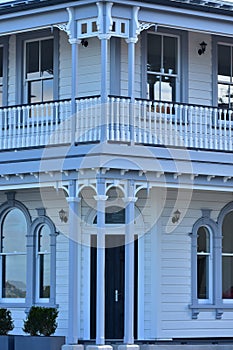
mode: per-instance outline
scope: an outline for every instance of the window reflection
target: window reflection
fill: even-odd
[[[37,253],[37,262],[38,282],[39,298],[49,298],[50,296],[50,257],[51,259],[50,252],[50,230],[48,226],[49,225],[43,225],[38,231]]]
[[[222,108],[232,108],[233,106],[233,46],[227,45],[218,45],[218,106]]]
[[[171,102],[176,100],[176,89],[177,71],[178,41],[176,37],[172,37],[163,35],[148,34],[148,40],[147,44],[148,48],[147,67],[147,94],[149,99],[154,100],[159,100]]]
[[[26,43],[26,71],[27,93],[27,99],[29,103],[36,103],[49,101],[53,101],[53,75],[54,71],[53,62],[54,58],[53,47],[53,39],[43,39]]]
[[[222,245],[222,286],[223,298],[226,299],[233,299],[233,241],[232,228],[233,216],[233,212],[229,212],[225,217],[223,222],[222,231],[223,238]]]
[[[15,208],[8,212],[5,217],[2,224],[1,231],[1,249],[2,271],[2,298],[25,298],[26,294],[26,243],[27,225],[25,217],[23,213],[19,209]]]
[[[204,226],[199,228],[197,234],[198,235],[197,242],[197,295],[198,299],[209,299],[209,294],[210,294],[209,290],[210,286],[209,287],[210,267],[210,234],[206,227],[205,228]]]

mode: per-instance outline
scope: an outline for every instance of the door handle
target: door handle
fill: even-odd
[[[115,302],[118,302],[118,298],[119,294],[117,288],[115,291]]]

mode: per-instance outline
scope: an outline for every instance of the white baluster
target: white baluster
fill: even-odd
[[[151,113],[152,103],[150,100],[149,102],[145,101],[146,107],[146,112],[148,116],[148,143],[151,144],[152,144],[152,115]]]

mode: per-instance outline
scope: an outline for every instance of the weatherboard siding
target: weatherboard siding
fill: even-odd
[[[212,84],[212,50],[211,35],[200,33],[189,32],[188,37],[189,42],[188,49],[188,55],[189,59],[188,64],[188,102],[191,104],[196,104],[208,106],[213,106],[212,89],[213,89]],[[198,53],[199,45],[203,40],[207,43],[206,52],[200,56]]]

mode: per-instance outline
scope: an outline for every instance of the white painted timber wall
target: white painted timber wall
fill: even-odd
[[[192,200],[187,210],[186,204],[187,192],[183,191],[181,195],[182,200],[174,207],[176,198],[176,191],[170,190],[167,195],[166,206],[161,219],[162,223],[161,229],[153,232],[159,236],[157,242],[160,247],[160,256],[161,274],[160,279],[161,297],[161,305],[158,305],[160,327],[158,327],[157,338],[164,338],[207,337],[230,337],[232,334],[233,310],[224,312],[221,320],[216,320],[214,311],[201,311],[197,320],[193,320],[189,306],[191,302],[191,239],[189,235],[193,225],[197,219],[201,217],[201,208],[208,208],[212,210],[211,214],[211,218],[216,220],[220,211],[228,202],[232,201],[232,194],[220,192],[194,191],[192,195]],[[172,213],[178,208],[184,217],[171,233],[166,233],[167,229],[167,224],[169,222],[168,228],[172,228],[176,225],[171,224],[170,218]],[[156,307],[154,312],[158,312]],[[157,293],[155,289],[153,293]]]
[[[128,45],[124,39],[122,39],[121,42],[121,78],[120,76],[121,82],[120,86],[121,88],[121,95],[124,96],[128,96]],[[141,41],[139,36],[139,39],[135,47],[135,97],[140,98],[141,96],[141,87],[142,83],[141,78],[141,69],[142,71],[141,63]]]
[[[188,51],[189,49],[188,55],[189,59],[188,64],[188,76],[189,88],[188,92],[189,100],[188,102],[191,104],[196,104],[203,105],[212,106],[213,103],[212,98],[212,57],[211,59],[212,52],[211,35],[201,33],[197,33],[189,32],[188,37],[189,42]],[[199,44],[204,40],[207,44],[206,52],[201,55],[198,54]]]
[[[62,99],[69,99],[71,96],[71,92],[72,72],[71,67],[72,63],[71,54],[71,44],[69,43],[67,34],[61,31],[59,32],[60,36],[59,55],[59,98]]]
[[[8,70],[8,104],[11,105],[15,105],[16,103],[16,35],[11,35],[9,41],[9,51]]]
[[[100,53],[101,47],[100,45],[101,43],[99,39],[95,37],[88,39],[88,47],[85,47],[80,44],[79,47],[79,54],[78,77],[78,92],[79,96],[87,96],[98,95],[100,94],[101,72],[101,57]]]
[[[58,213],[61,208],[68,211],[67,204],[63,191],[56,192],[52,187],[39,191],[38,189],[20,190],[16,190],[16,199],[26,206],[33,220],[38,217],[36,208],[46,207],[46,213],[54,223],[57,229],[61,233],[57,236],[56,243],[57,252],[56,257],[56,302],[59,306],[58,327],[55,335],[66,335],[68,326],[67,322],[68,318],[68,243],[67,232],[68,224],[61,224]],[[26,317],[25,311],[25,307],[19,308],[20,307],[11,309],[15,327],[11,334],[25,334],[22,330],[23,325],[23,321]],[[4,203],[6,199],[5,191],[0,193],[0,204]]]

